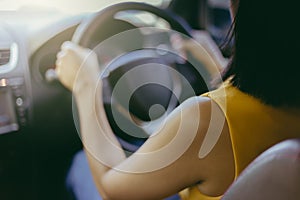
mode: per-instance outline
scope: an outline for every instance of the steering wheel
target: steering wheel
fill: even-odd
[[[202,78],[203,74],[209,74],[200,63],[201,73],[188,62],[184,63],[176,62],[178,56],[165,49],[161,49],[158,53],[157,49],[136,47],[129,49],[129,52],[120,54],[110,62],[105,64],[106,75],[102,77],[103,85],[103,93],[104,105],[107,117],[112,129],[119,140],[122,146],[126,151],[133,152],[137,150],[153,132],[153,127],[157,127],[166,113],[174,109],[180,102],[180,98],[187,98],[188,96],[197,95],[208,90],[206,83],[207,81]],[[139,43],[137,38],[145,39],[137,27],[126,21],[122,20],[116,18],[117,13],[124,11],[144,11],[152,14],[167,21],[172,29],[185,35],[191,37],[191,29],[186,22],[171,12],[143,3],[126,2],[113,5],[102,10],[82,22],[76,30],[73,36],[72,41],[84,47],[94,49],[99,44],[103,42],[105,47],[111,48],[111,45],[105,45],[106,40],[112,36],[119,33],[123,33],[134,40],[134,43]],[[182,79],[163,66],[169,66],[189,81],[184,84]],[[186,89],[186,85],[192,86],[194,94],[185,94],[181,97]],[[116,37],[113,41],[117,48],[124,41]],[[131,95],[125,101],[121,101],[127,94]],[[141,80],[149,82],[141,85]],[[120,92],[114,92],[118,86]],[[102,52],[108,50],[102,47]],[[133,70],[135,72],[128,76]],[[190,57],[195,62],[196,60]]]

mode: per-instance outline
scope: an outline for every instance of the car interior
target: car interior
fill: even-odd
[[[212,89],[213,75],[209,67],[189,54],[187,60],[179,56],[171,38],[175,36],[194,38],[197,42],[197,34],[202,31],[207,31],[219,49],[224,59],[229,59],[231,52],[230,44],[224,46],[231,23],[229,8],[229,0],[159,0],[131,1],[117,0],[111,1],[93,0],[89,1],[51,0],[34,1],[2,0],[0,4],[0,199],[7,200],[27,199],[34,200],[71,199],[66,183],[66,177],[75,154],[83,148],[76,122],[76,111],[71,92],[64,88],[57,78],[55,72],[56,55],[64,41],[72,41],[84,47],[94,49],[102,68],[103,94],[105,111],[111,127],[124,149],[129,155],[137,150],[154,131],[147,126],[154,121],[159,122],[182,102],[192,96],[199,95]],[[276,145],[258,157],[231,186],[222,199],[300,199],[299,187],[300,183],[300,141],[296,139],[282,142]],[[124,74],[141,65],[147,66],[147,70],[130,74],[124,78]],[[129,129],[137,134],[128,135],[116,119],[126,122]],[[127,109],[135,118],[134,124],[122,110]],[[151,114],[147,113],[153,105],[161,105]],[[141,80],[146,80],[151,84],[139,85]],[[113,89],[119,87],[122,93],[114,93]],[[166,70],[162,65],[170,66],[170,70]],[[118,84],[123,77],[123,84]]]

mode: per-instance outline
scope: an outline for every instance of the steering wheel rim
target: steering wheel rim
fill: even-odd
[[[191,31],[191,27],[181,18],[170,11],[161,9],[146,3],[130,2],[122,2],[124,3],[119,3],[108,7],[101,10],[82,22],[78,27],[73,35],[72,41],[84,47],[93,48],[91,45],[90,40],[98,28],[105,24],[106,21],[114,17],[115,14],[122,11],[131,10],[145,11],[151,13],[155,14],[155,15],[164,19],[169,23],[172,29],[185,35],[189,37],[192,37]]]

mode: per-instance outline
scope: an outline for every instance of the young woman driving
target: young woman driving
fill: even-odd
[[[182,199],[221,199],[222,195],[244,168],[261,153],[273,145],[283,140],[290,138],[300,137],[300,96],[297,70],[299,66],[296,49],[299,45],[299,33],[294,29],[300,14],[293,5],[274,0],[259,1],[249,0],[242,0],[238,2],[232,1],[234,51],[231,62],[225,70],[223,77],[224,81],[219,88],[201,96],[188,99],[171,113],[153,137],[149,138],[136,153],[127,158],[124,153],[117,139],[111,130],[106,118],[101,96],[101,82],[98,78],[100,74],[96,54],[88,49],[83,48],[69,42],[64,44],[58,56],[56,69],[60,80],[66,87],[72,91],[77,103],[80,121],[80,131],[92,173],[98,189],[103,199],[161,199],[179,192]],[[187,51],[197,54],[196,47],[187,44]]]

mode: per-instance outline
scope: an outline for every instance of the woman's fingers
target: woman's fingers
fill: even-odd
[[[64,42],[61,47],[61,51],[57,54],[56,66],[55,70],[59,79],[64,86],[69,89],[72,90],[74,82],[75,79],[82,62],[80,58],[80,56],[78,56],[76,52],[77,50],[75,44],[74,44],[70,42]]]
[[[68,41],[64,42],[61,46],[61,50],[66,51],[71,50],[69,51],[73,51],[77,52],[75,51],[82,49],[81,47],[72,42]]]
[[[68,41],[63,43],[61,47],[61,51],[57,53],[56,68],[56,72],[61,83],[68,89],[72,90],[75,82],[77,86],[85,84],[93,84],[97,81],[99,74],[99,68],[98,64],[97,55],[91,50],[87,48],[84,48],[78,45]]]

